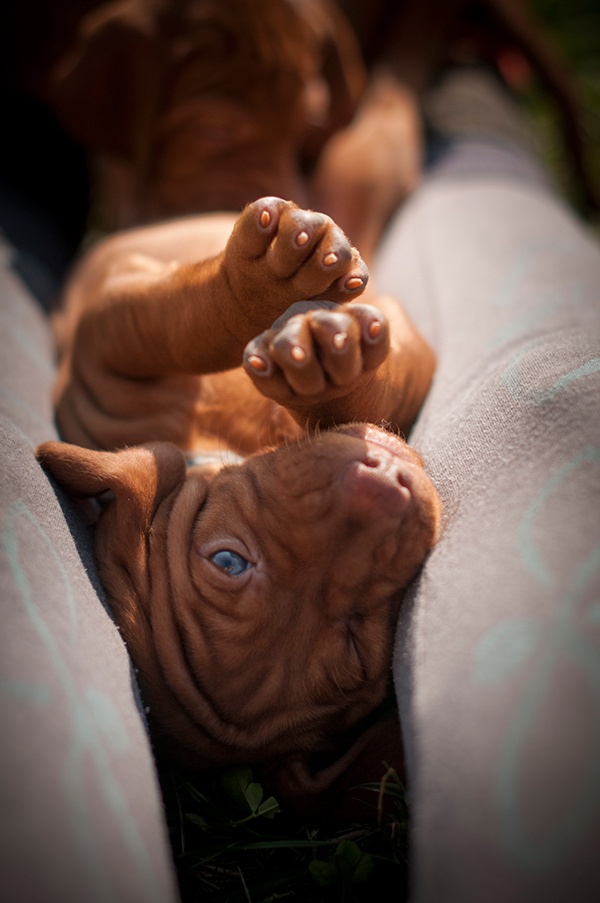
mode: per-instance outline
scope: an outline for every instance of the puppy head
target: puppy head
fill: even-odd
[[[60,443],[47,443],[37,451],[42,464],[72,495],[98,495],[110,489],[114,497],[105,508],[97,524],[96,551],[101,579],[134,661],[156,734],[179,758],[198,765],[267,761],[290,752],[314,748],[323,738],[348,729],[379,704],[387,689],[395,622],[403,587],[413,578],[436,538],[440,517],[439,498],[416,453],[395,437],[371,426],[351,426],[318,435],[222,469],[209,481],[200,471],[185,471],[183,456],[171,445],[146,446],[114,453],[89,451]]]

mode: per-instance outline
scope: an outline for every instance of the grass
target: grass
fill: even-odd
[[[391,768],[379,784],[365,785],[373,794],[373,819],[367,823],[338,828],[303,822],[286,813],[275,799],[266,795],[249,768],[234,768],[219,774],[193,780],[172,769],[162,770],[161,779],[172,846],[179,878],[182,899],[188,903],[268,903],[278,900],[300,901],[304,903],[359,903],[372,899],[384,900],[392,885],[395,899],[402,900],[406,893],[406,867],[408,836],[408,812],[403,785]]]

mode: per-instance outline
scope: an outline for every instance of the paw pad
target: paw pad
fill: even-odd
[[[371,340],[375,341],[380,335],[383,328],[383,323],[379,320],[373,320],[369,325],[367,331],[368,336]]]
[[[357,289],[363,286],[364,280],[360,277],[356,276],[352,276],[347,280],[345,284],[345,288],[352,291]]]
[[[290,354],[293,360],[297,363],[305,363],[307,356],[306,352],[301,346],[295,345],[290,349]]]
[[[268,370],[268,366],[265,360],[259,356],[255,354],[249,354],[246,359],[248,364],[258,373],[264,373]]]

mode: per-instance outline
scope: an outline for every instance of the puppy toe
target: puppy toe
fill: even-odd
[[[284,376],[287,384],[296,396],[315,396],[326,388],[326,378],[315,344],[310,320],[302,315],[290,319],[281,330],[275,333],[270,343],[270,350],[272,358]]]
[[[268,196],[259,199],[246,206],[236,224],[232,237],[236,244],[236,249],[248,258],[253,259],[261,257],[265,254],[278,230],[281,216],[284,210],[289,207],[291,202],[272,196]]]
[[[328,217],[320,213],[300,209],[290,205],[281,215],[278,230],[267,253],[268,264],[275,275],[284,279],[293,278],[317,252],[318,247],[331,222]]]
[[[275,374],[275,367],[272,360],[269,348],[269,340],[274,330],[271,329],[264,332],[250,340],[245,347],[243,354],[242,364],[247,373],[253,381],[264,382],[272,378]]]
[[[362,357],[364,370],[374,369],[380,365],[389,353],[390,343],[390,330],[388,318],[377,308],[368,304],[352,303],[347,306],[346,310],[351,311],[353,317],[360,328]]]
[[[344,386],[354,381],[362,372],[361,335],[360,326],[351,315],[341,312],[316,311],[311,318],[311,325],[314,343],[318,350],[318,355],[329,382],[336,386]]]

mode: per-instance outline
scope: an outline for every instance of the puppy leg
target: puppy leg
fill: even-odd
[[[77,331],[75,355],[87,370],[91,364],[134,379],[178,373],[201,374],[225,371],[238,365],[245,345],[251,337],[269,326],[289,305],[301,299],[323,297],[339,302],[358,296],[367,284],[367,269],[359,255],[332,220],[324,215],[299,209],[295,204],[276,198],[263,198],[247,206],[235,225],[224,251],[211,259],[193,263],[160,263],[152,267],[145,258],[144,268],[131,265],[140,255],[129,253],[122,260],[114,255],[92,282],[96,296],[86,308]]]
[[[390,298],[378,298],[375,304],[349,303],[336,308],[311,310],[293,316],[258,336],[247,345],[244,354],[244,368],[260,392],[285,407],[300,424],[308,428],[325,427],[354,420],[385,421],[405,432],[409,430],[428,391],[435,364],[433,353],[406,317],[397,301]]]

